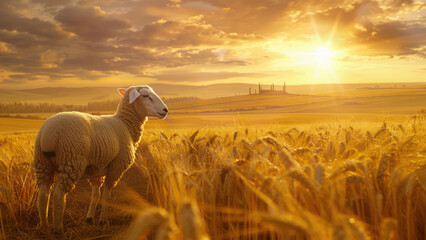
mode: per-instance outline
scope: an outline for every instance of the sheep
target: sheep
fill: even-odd
[[[135,153],[143,133],[143,127],[149,116],[165,119],[168,113],[168,108],[152,88],[146,85],[117,89],[122,96],[121,101],[114,115],[108,115],[96,116],[79,112],[67,112],[59,113],[47,119],[40,128],[35,141],[35,153],[33,165],[35,170],[36,180],[39,190],[38,198],[39,228],[48,231],[48,204],[52,185],[55,181],[55,186],[53,190],[54,216],[54,233],[63,233],[63,216],[67,194],[74,189],[76,183],[81,179],[89,179],[92,190],[90,205],[86,217],[86,222],[90,224],[94,222],[95,209],[100,197],[100,187],[104,185],[102,196],[102,206],[99,224],[108,224],[108,202],[112,189],[135,160]]]

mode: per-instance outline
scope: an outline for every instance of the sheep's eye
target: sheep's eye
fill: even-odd
[[[153,99],[148,95],[142,95],[142,97],[147,98],[149,98],[150,101],[153,102]]]

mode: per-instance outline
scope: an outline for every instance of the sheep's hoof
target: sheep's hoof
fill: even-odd
[[[93,223],[93,219],[94,218],[90,217],[85,219],[87,224],[88,224],[92,225]]]
[[[64,232],[63,228],[59,229],[55,229],[53,232],[53,234],[58,235],[60,236],[64,234]]]
[[[109,226],[109,222],[107,220],[103,221],[105,220],[101,220],[99,223],[100,226]]]
[[[49,225],[46,224],[42,225],[38,224],[40,225],[37,225],[36,230],[38,230],[44,232],[49,232],[50,228],[49,230]]]

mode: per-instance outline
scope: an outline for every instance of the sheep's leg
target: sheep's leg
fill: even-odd
[[[66,192],[59,186],[61,185],[56,185],[56,186],[53,192],[54,210],[54,232],[57,233],[63,233],[63,216],[65,208],[66,196]]]
[[[63,233],[63,217],[65,209],[66,201],[66,196],[70,191],[74,189],[77,182],[81,177],[86,167],[87,160],[83,155],[73,154],[73,151],[78,151],[74,149],[68,149],[67,151],[63,150],[58,151],[60,154],[57,158],[58,171],[56,185],[53,192],[54,212],[54,232],[59,234]]]
[[[50,195],[50,193],[48,189],[47,184],[43,184],[39,186],[38,205],[38,210],[40,222],[39,226],[41,230],[46,231],[48,230],[48,206]]]
[[[100,178],[94,178],[90,179],[90,183],[92,188],[91,200],[88,212],[86,216],[86,222],[90,224],[92,224],[94,221],[95,212],[100,196],[100,188],[103,183],[104,178],[102,177],[98,177]]]
[[[108,204],[109,198],[110,200],[112,186],[111,185],[106,183],[103,188],[102,201],[102,205],[100,219],[99,224],[102,225],[107,225],[108,223]]]
[[[40,147],[39,138],[37,137],[35,145],[34,162],[33,162],[35,170],[36,182],[38,186],[39,190],[38,195],[37,204],[40,222],[39,223],[38,228],[44,231],[47,231],[49,226],[48,221],[48,207],[50,198],[51,186],[53,182],[54,178],[54,167],[51,163],[56,160],[54,158],[48,159],[44,156],[42,152]]]
[[[39,218],[40,222],[38,228],[44,231],[47,231],[49,226],[48,221],[48,207],[50,198],[51,186],[53,182],[54,178],[54,171],[52,171],[50,165],[47,165],[40,161],[36,151],[36,157],[34,162],[35,168],[36,182],[39,188],[37,203]]]
[[[83,171],[73,171],[72,168],[68,166],[64,168],[67,172],[60,172],[58,175],[58,180],[53,192],[54,212],[54,232],[59,234],[63,234],[63,218],[66,202],[66,195],[74,188],[77,181],[80,177]]]
[[[102,202],[102,206],[100,220],[100,224],[107,224],[108,222],[108,201],[110,198],[112,188],[116,185],[123,175],[127,170],[133,163],[132,158],[127,158],[121,159],[117,158],[119,159],[115,159],[109,164],[107,170],[108,168],[107,174],[105,179],[105,183],[103,191]],[[123,163],[127,163],[128,164],[123,164]]]
[[[50,186],[47,182],[47,184],[41,184],[39,185],[38,204],[38,210],[40,221],[40,223],[39,228],[44,231],[48,231],[48,205],[50,197]]]

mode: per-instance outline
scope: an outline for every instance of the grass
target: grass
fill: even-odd
[[[165,122],[148,122],[141,145],[138,150],[136,163],[125,175],[113,192],[113,206],[110,227],[88,226],[83,221],[89,204],[90,188],[87,182],[80,182],[75,190],[69,194],[64,219],[66,231],[64,239],[98,239],[102,238],[123,239],[138,239],[143,236],[153,239],[342,239],[424,239],[426,216],[426,117],[423,112],[414,116],[379,118],[375,115],[367,115],[356,118],[330,118],[320,122],[316,117],[295,123],[296,118],[287,124],[274,123],[257,125],[243,119],[225,127],[219,126],[168,128]],[[36,189],[31,165],[35,133],[0,135],[0,185],[1,237],[8,239],[55,239],[54,235],[37,231]]]
[[[34,132],[38,129],[40,128],[44,121],[44,119],[33,119],[21,118],[1,117],[0,120],[0,127],[1,125],[0,133],[4,134],[7,133],[28,132]]]
[[[327,113],[331,114],[338,113],[360,113],[371,114],[375,113],[394,114],[412,114],[424,107],[426,100],[426,95],[424,89],[413,88],[415,89],[392,89],[370,90],[359,90],[331,93],[320,95],[284,95],[280,96],[256,95],[250,95],[213,99],[204,99],[180,103],[172,103],[167,106],[175,113],[182,113],[186,114],[197,113],[239,112],[248,113],[269,113],[273,114],[294,113]]]
[[[407,122],[413,116],[404,114],[359,114],[347,113],[341,114],[315,113],[275,113],[243,112],[239,114],[231,113],[179,114],[175,113],[170,114],[166,120],[158,120],[155,118],[150,118],[148,123],[145,129],[158,128],[162,128],[166,129],[173,128],[187,128],[190,126],[200,128],[209,128],[217,126],[235,127],[248,126],[257,127],[261,128],[267,126],[280,125],[285,124],[292,125],[295,123],[303,124],[322,123],[326,123],[330,121],[356,122],[361,121],[368,121],[372,123],[380,123],[384,121],[392,121]],[[46,118],[55,113],[45,113],[29,118],[17,118],[13,116],[9,116],[4,118],[0,116],[0,134],[27,133],[31,132],[36,133]],[[37,116],[41,118],[37,120]],[[112,114],[110,113],[102,113],[105,114]]]

